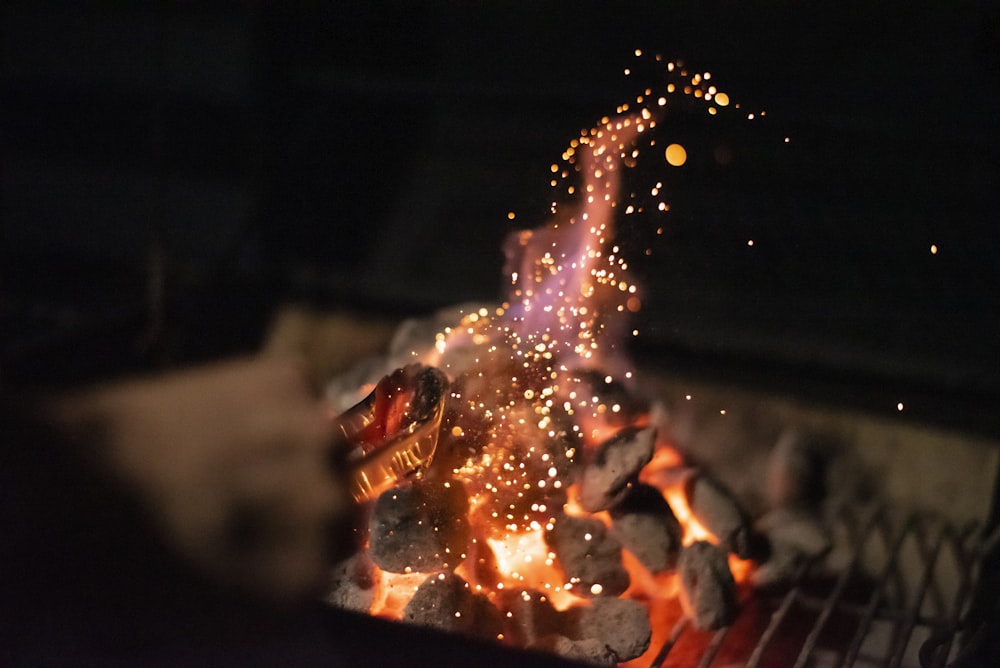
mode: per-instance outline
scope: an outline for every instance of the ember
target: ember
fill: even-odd
[[[657,155],[660,164],[680,165],[687,159],[684,148],[674,143],[663,152],[653,135],[669,96],[694,96],[714,115],[729,99],[706,83],[710,75],[690,72],[655,57],[655,66],[675,80],[659,90],[645,89],[631,102],[570,143],[563,155],[564,166],[554,165],[552,186],[577,199],[563,210],[553,202],[554,220],[546,227],[512,234],[505,247],[510,283],[508,301],[498,308],[472,308],[441,328],[430,343],[419,328],[403,331],[386,363],[386,371],[409,365],[409,376],[420,377],[418,363],[444,371],[449,383],[433,461],[421,463],[415,477],[383,492],[372,505],[366,552],[375,565],[381,589],[407,595],[372,595],[373,613],[550,650],[599,665],[627,661],[646,653],[652,635],[646,602],[682,597],[697,626],[712,629],[732,617],[736,603],[736,588],[726,551],[745,558],[752,553],[753,533],[735,499],[711,478],[679,467],[682,461],[654,420],[664,413],[636,392],[634,375],[622,346],[629,314],[640,308],[639,291],[620,248],[612,242],[618,217],[667,211],[662,181],[633,190],[624,187],[622,171],[635,166],[640,155]],[[356,575],[338,588],[363,600],[364,580]],[[377,424],[390,422],[375,414]]]

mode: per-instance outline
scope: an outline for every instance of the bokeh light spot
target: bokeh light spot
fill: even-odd
[[[679,167],[685,164],[687,157],[686,151],[682,145],[674,143],[668,146],[665,151],[665,156],[668,163],[673,166]]]

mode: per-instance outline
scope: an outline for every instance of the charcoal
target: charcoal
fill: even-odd
[[[682,527],[660,491],[648,485],[637,484],[632,487],[619,505],[611,510],[613,535],[651,572],[658,573],[675,567],[683,535]]]
[[[366,552],[357,552],[352,556],[338,563],[333,567],[331,575],[331,588],[325,600],[332,605],[345,609],[361,612],[369,611],[374,600],[375,588],[374,567]]]
[[[808,508],[817,508],[826,496],[826,477],[831,452],[835,446],[826,438],[819,434],[805,433],[795,430],[788,430],[780,436],[768,459],[767,481],[766,488],[768,500],[772,507],[794,506]]]
[[[507,627],[512,641],[521,646],[529,646],[538,642],[544,637],[559,633],[562,627],[561,615],[554,607],[545,593],[535,590],[502,589],[497,596],[497,606],[507,617]]]
[[[503,619],[499,610],[492,605],[484,595],[473,592],[466,581],[451,572],[430,575],[419,587],[405,607],[402,618],[406,622],[474,636],[486,639],[495,640],[503,634]]]
[[[492,538],[502,538],[510,531],[526,531],[534,525],[545,524],[551,515],[548,509],[562,506],[575,469],[570,455],[582,450],[581,437],[574,431],[567,415],[554,411],[547,414],[547,429],[523,428],[538,423],[540,410],[545,401],[531,376],[535,370],[529,371],[497,352],[496,366],[487,365],[491,373],[470,373],[456,378],[443,421],[444,429],[438,447],[437,469],[461,470],[470,494],[477,497],[471,522],[489,528]],[[495,379],[517,377],[519,383],[498,385]],[[483,408],[469,411],[470,403]],[[494,411],[502,412],[503,419],[496,418]]]
[[[605,525],[598,519],[576,517],[564,515],[557,519],[552,529],[547,531],[545,537],[546,542],[555,554],[565,576],[572,585],[573,593],[582,597],[599,596],[617,596],[628,588],[630,581],[629,576],[622,563],[621,554],[621,545],[608,531]]]
[[[588,604],[571,608],[566,614],[569,619],[570,637],[580,640],[596,639],[609,648],[620,662],[633,659],[644,653],[649,646],[651,638],[651,624],[647,610],[642,604],[634,600],[608,597],[601,597]]]
[[[530,647],[557,654],[566,659],[588,665],[604,668],[614,668],[618,663],[616,656],[603,642],[593,639],[574,640],[562,635],[549,635]]]
[[[729,624],[735,616],[736,608],[736,588],[733,576],[729,568],[727,554],[723,549],[705,541],[697,541],[682,549],[678,562],[678,567],[681,583],[681,602],[696,627],[703,630],[713,630]]]
[[[768,538],[771,550],[768,559],[755,570],[752,577],[755,586],[764,586],[789,580],[803,563],[816,560],[831,549],[832,543],[830,536],[819,519],[814,513],[800,509],[780,508],[768,513],[757,522],[757,529]]]
[[[706,475],[697,473],[688,478],[685,485],[686,498],[691,512],[702,525],[716,536],[728,550],[743,559],[760,558],[762,549],[759,539],[752,531],[745,513],[733,495],[718,482]]]
[[[599,447],[593,459],[584,466],[579,478],[580,502],[581,507],[589,512],[595,512],[608,509],[620,502],[627,492],[629,483],[636,480],[639,472],[652,458],[655,442],[655,428],[638,429],[631,427],[622,430]]]
[[[470,542],[466,563],[471,572],[471,579],[477,584],[493,589],[502,581],[502,577],[495,553],[489,544],[484,534],[478,531]]]
[[[594,369],[574,369],[569,375],[575,382],[566,383],[569,389],[589,397],[598,397],[601,403],[608,406],[618,406],[618,411],[606,411],[602,416],[602,420],[610,427],[620,429],[636,423],[639,419],[650,411],[650,405],[648,400],[633,393],[629,389],[622,381],[609,376],[606,372]]]
[[[369,549],[372,559],[381,569],[395,573],[416,572],[428,572],[455,567],[462,561],[469,541],[469,528],[467,518],[468,500],[463,486],[456,481],[444,482],[417,481],[411,484],[388,490],[379,496],[374,506],[369,524]]]
[[[763,516],[757,523],[758,529],[767,536],[773,546],[787,546],[794,549],[804,556],[811,558],[819,557],[831,548],[831,539],[818,516],[806,511],[787,509],[776,509]]]

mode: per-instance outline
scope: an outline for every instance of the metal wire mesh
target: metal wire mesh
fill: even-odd
[[[985,553],[997,537],[986,537],[975,522],[961,528],[926,513],[900,514],[881,505],[864,508],[842,509],[834,519],[839,544],[824,559],[802,564],[783,590],[757,592],[733,625],[708,633],[694,630],[688,619],[680,619],[650,665],[654,668],[674,666],[722,666],[818,668],[858,667],[927,668],[943,666],[955,659],[969,631],[967,618]],[[746,617],[757,617],[757,623],[748,622]]]

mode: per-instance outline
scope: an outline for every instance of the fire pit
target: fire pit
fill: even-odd
[[[580,501],[583,473],[567,496],[564,533],[586,537],[597,546],[617,539],[628,583],[622,593],[616,559],[600,549],[580,550],[583,559],[603,564],[600,591],[545,591],[544,576],[564,584],[563,555],[536,534],[513,530],[473,541],[466,496],[434,484],[432,475],[403,485],[372,507],[372,523],[382,534],[338,571],[331,600],[342,606],[473,635],[486,633],[502,642],[543,648],[592,662],[611,661],[607,640],[559,639],[556,632],[586,628],[585,609],[606,628],[626,618],[632,644],[649,632],[648,647],[627,666],[770,665],[918,666],[950,664],[979,630],[969,608],[983,572],[981,562],[998,539],[983,532],[998,461],[995,443],[955,433],[805,403],[795,399],[666,376],[653,368],[641,376],[645,389],[663,404],[654,420],[673,440],[671,450],[661,447],[614,510],[587,514]],[[739,548],[741,535],[764,541],[754,560],[727,559],[736,588],[715,581],[719,549],[711,549],[702,538]],[[602,444],[607,450],[623,443],[639,451],[649,428],[628,427]],[[472,570],[435,560],[449,552],[463,555],[455,544],[470,546],[463,561],[479,566]],[[802,466],[804,452],[825,452],[821,475]],[[639,601],[646,614],[630,617],[634,610],[609,608],[610,601]],[[692,570],[699,581],[708,573],[710,593],[700,596],[690,583]],[[650,544],[629,544],[626,516]],[[662,501],[669,503],[675,520],[652,522]],[[518,571],[536,558],[542,574]],[[718,535],[691,519],[697,510]],[[401,329],[408,337],[423,328],[411,323]],[[778,508],[791,494],[803,503]],[[704,501],[721,496],[721,511]],[[341,379],[345,387],[357,383],[349,374]],[[796,492],[794,482],[816,483]],[[781,477],[790,470],[799,472],[799,478]],[[955,500],[942,508],[941,497]]]
[[[330,601],[374,614],[556,653],[595,664],[662,665],[944,665],[960,648],[965,614],[981,560],[995,541],[980,532],[997,466],[997,448],[935,435],[953,452],[958,445],[982,471],[966,509],[942,517],[886,490],[875,492],[861,447],[873,444],[884,455],[903,433],[854,416],[855,434],[822,411],[746,408],[744,399],[726,403],[713,423],[743,415],[786,428],[785,435],[731,459],[739,468],[751,462],[759,470],[748,488],[704,449],[709,421],[694,417],[687,405],[719,402],[715,391],[677,395],[636,371],[624,352],[625,315],[640,308],[639,292],[612,237],[619,218],[667,210],[661,180],[640,190],[623,187],[622,172],[651,152],[673,166],[685,162],[683,146],[657,143],[658,108],[669,105],[667,93],[702,99],[713,116],[731,102],[704,74],[656,58],[655,62],[682,80],[655,93],[649,88],[573,142],[553,169],[553,187],[576,198],[570,206],[553,205],[554,221],[546,228],[514,234],[505,248],[511,289],[503,305],[465,307],[402,328],[387,355],[330,385],[330,398],[342,411],[373,388],[375,396],[404,395],[402,420],[378,412],[378,400],[363,401],[361,411],[378,423],[412,424],[414,435],[383,428],[372,454],[385,450],[394,465],[365,469],[356,499],[371,502],[365,548],[338,569]],[[443,410],[430,421],[406,415],[420,393],[406,389],[397,368],[412,378],[433,367],[448,378]],[[938,490],[939,482],[918,479],[915,486]],[[839,445],[846,437],[855,443],[847,452]]]

